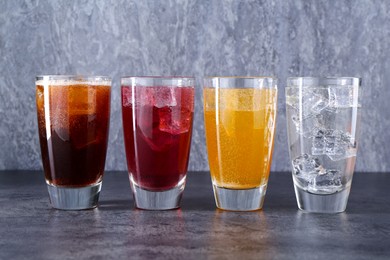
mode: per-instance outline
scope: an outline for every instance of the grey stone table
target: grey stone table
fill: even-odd
[[[0,259],[113,259],[136,258],[201,259],[205,258],[280,259],[390,259],[390,174],[355,174],[347,211],[340,214],[309,214],[297,210],[290,173],[272,173],[263,211],[254,212],[224,212],[215,208],[209,175],[203,172],[189,174],[181,209],[168,211],[145,211],[134,209],[127,176],[125,172],[107,172],[104,178],[99,208],[93,210],[77,211],[63,211],[51,209],[42,172],[2,171],[0,175]]]

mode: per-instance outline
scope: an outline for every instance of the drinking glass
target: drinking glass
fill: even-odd
[[[40,145],[44,172],[51,203],[54,208],[69,210],[73,210],[93,208],[97,206],[99,195],[101,188],[106,156],[109,127],[111,79],[107,77],[94,76],[56,75],[36,76],[36,100]]]
[[[310,212],[335,213],[345,211],[351,186],[355,163],[360,125],[361,96],[360,91],[361,79],[349,77],[330,77],[326,78],[304,77],[294,77],[287,80],[286,97],[286,108],[289,148],[294,185],[298,206],[302,210]]]
[[[136,207],[141,209],[156,210],[161,210],[178,208],[184,190],[190,150],[194,105],[194,78],[188,77],[123,77],[121,80],[123,129],[129,177]]]
[[[277,98],[277,92],[276,79],[271,77],[209,77],[204,79],[204,109],[206,140],[210,170],[216,204],[218,208],[227,210],[246,211],[257,210],[262,208],[267,186],[272,157],[275,127]]]

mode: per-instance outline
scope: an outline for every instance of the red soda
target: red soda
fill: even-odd
[[[184,181],[187,170],[190,149],[194,104],[194,88],[183,86],[179,87],[173,86],[153,86],[149,87],[145,86],[122,86],[122,110],[124,137],[127,160],[129,172],[135,184],[144,189],[152,191],[162,191],[174,188],[179,182]]]

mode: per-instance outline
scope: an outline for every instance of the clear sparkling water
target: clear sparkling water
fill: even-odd
[[[287,117],[288,133],[290,148],[291,162],[293,170],[293,177],[295,185],[302,191],[312,194],[327,195],[338,193],[350,187],[355,161],[357,149],[356,138],[360,115],[360,106],[357,101],[356,94],[357,86],[334,86],[320,87],[302,87],[304,88],[290,87],[286,88]]]

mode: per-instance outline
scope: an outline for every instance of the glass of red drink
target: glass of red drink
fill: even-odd
[[[51,203],[54,208],[69,210],[73,210],[93,208],[97,206],[104,170],[109,129],[110,107],[111,79],[107,77],[93,76],[64,76],[55,75],[51,76],[36,76],[36,97],[38,124],[43,167]]]
[[[153,210],[161,210],[178,208],[185,185],[186,176],[190,150],[194,105],[194,78],[190,77],[125,77],[121,79],[123,128],[126,153],[130,182],[137,208]]]

